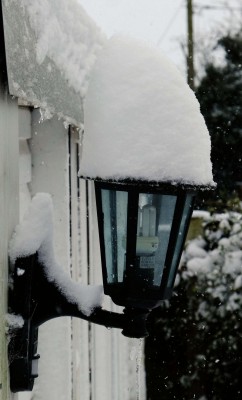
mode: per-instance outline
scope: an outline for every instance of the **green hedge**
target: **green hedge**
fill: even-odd
[[[151,335],[146,341],[146,368],[148,400],[166,400],[171,399],[188,400],[192,399],[201,400],[233,400],[242,399],[242,217],[240,213],[228,212],[223,214],[209,216],[204,224],[202,236],[189,242],[182,260],[174,295],[170,301],[163,304],[161,308],[154,311],[151,318]]]

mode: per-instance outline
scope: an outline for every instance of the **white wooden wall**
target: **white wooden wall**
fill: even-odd
[[[1,227],[0,242],[0,400],[6,400],[10,399],[8,373],[7,342],[5,327],[5,315],[7,311],[8,266],[8,243],[18,220],[18,216],[19,212],[18,208],[19,202],[18,198],[19,194],[18,185],[18,108],[16,100],[9,97],[5,88],[0,83],[0,223]]]
[[[32,137],[30,146],[32,157],[32,171],[31,194],[33,195],[38,192],[46,192],[51,194],[54,206],[54,244],[56,257],[58,261],[65,269],[69,270],[69,256],[70,252],[69,243],[69,196],[68,181],[69,177],[68,164],[68,135],[63,123],[54,118],[41,123],[39,110],[32,110]],[[60,318],[49,322],[43,325],[39,330],[39,352],[41,356],[39,367],[39,377],[36,381],[34,389],[33,399],[58,400],[70,400],[72,391],[71,384],[71,322],[70,318]]]
[[[31,199],[30,187],[32,178],[32,157],[30,149],[31,133],[31,113],[29,108],[23,106],[19,106],[18,114],[19,126],[19,207],[20,213],[19,217],[21,221],[30,203]]]
[[[140,350],[142,358],[143,352],[143,347],[138,340],[125,338],[120,331],[115,329],[109,330],[107,328],[92,324],[88,327],[85,321],[74,321],[73,337],[75,342],[75,351],[78,357],[80,369],[84,371],[89,367],[89,377],[84,375],[80,392],[76,389],[80,384],[80,376],[75,375],[73,381],[74,392],[80,396],[73,399],[87,399],[83,395],[83,388],[86,395],[95,400],[136,400],[138,389],[140,393],[139,400],[145,400],[144,373],[143,358],[137,368],[136,356]],[[79,138],[76,132],[72,130],[70,138],[71,185],[72,241],[72,271],[83,283],[96,284],[102,284],[102,279],[99,240],[97,223],[95,193],[93,183],[77,179],[77,172],[79,168]],[[105,302],[105,307],[111,311],[122,312],[121,308],[114,305],[107,296]],[[85,334],[86,343],[80,343],[80,328]],[[89,250],[87,255],[87,247]]]
[[[102,283],[95,203],[93,185],[78,179],[77,174],[79,166],[79,140],[77,131],[65,129],[63,123],[54,118],[40,123],[40,110],[20,106],[18,111],[17,103],[8,99],[4,113],[6,118],[8,106],[11,116],[4,127],[4,118],[0,119],[1,150],[1,169],[10,179],[6,180],[2,173],[0,177],[1,191],[0,214],[5,222],[5,230],[4,243],[1,242],[1,265],[0,272],[1,294],[5,292],[5,301],[1,301],[0,316],[2,323],[6,309],[7,265],[7,243],[18,220],[22,218],[34,194],[38,192],[47,192],[52,195],[54,206],[55,250],[58,261],[72,274],[72,278],[85,284]],[[49,322],[40,328],[39,341],[39,352],[41,356],[39,364],[39,377],[36,381],[33,393],[21,393],[14,396],[14,400],[137,400],[137,366],[135,353],[139,348],[139,341],[124,338],[119,330],[109,330],[103,327],[92,325],[79,319],[61,318]],[[7,366],[5,333],[2,328],[4,324],[0,323],[1,348],[0,376],[4,377],[0,394],[0,400],[8,400]],[[106,307],[115,311],[121,311],[106,298]],[[141,384],[145,378],[141,374]],[[146,398],[142,394],[139,400]],[[9,135],[5,134],[8,129]]]

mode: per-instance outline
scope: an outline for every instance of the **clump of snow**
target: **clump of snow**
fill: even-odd
[[[238,275],[235,280],[234,285],[234,290],[238,290],[241,289],[242,285],[242,275]]]
[[[170,301],[169,307],[162,304],[156,321],[157,333],[157,348],[172,348],[178,356],[176,376],[182,383],[182,398],[191,398],[190,393],[195,393],[194,398],[215,399],[221,399],[221,395],[228,385],[233,381],[233,388],[236,387],[235,393],[239,392],[241,377],[241,356],[242,298],[242,214],[229,211],[223,214],[212,214],[203,223],[204,230],[202,237],[191,240],[183,254],[183,258],[178,273],[178,283],[176,287],[176,297]],[[169,364],[164,374],[169,375],[169,371],[174,370],[174,363]],[[205,382],[214,382],[210,391],[210,385]],[[172,386],[172,381],[167,380],[167,385]],[[182,337],[182,342],[173,338]],[[195,370],[196,376],[190,372]],[[183,368],[178,368],[181,363]],[[224,398],[230,397],[225,395]]]
[[[24,319],[20,315],[12,314],[7,313],[5,317],[7,324],[9,329],[13,330],[17,329],[21,329],[23,327],[24,323]]]
[[[242,286],[242,219],[241,214],[234,212],[220,214],[214,214],[207,219],[204,229],[204,237],[197,238],[189,242],[183,256],[182,263],[184,269],[181,269],[179,282],[196,277],[199,290],[203,289],[206,296],[211,299],[218,299],[220,302],[220,307],[215,311],[223,318],[227,311],[237,310],[242,304],[241,288]]]
[[[201,273],[206,274],[210,272],[211,268],[211,259],[208,257],[204,258],[200,258],[199,257],[191,259],[187,263],[187,268],[190,273],[192,271],[193,274],[197,274]]]
[[[47,57],[53,61],[73,89],[83,97],[87,89],[89,75],[98,54],[105,40],[105,36],[86,13],[77,0],[40,0],[19,0],[29,15],[30,24],[35,33],[37,38],[36,49],[36,58],[38,63],[42,64]],[[51,65],[48,63],[48,71],[51,72]]]
[[[86,96],[84,112],[85,133],[83,147],[83,158],[81,164],[80,175],[95,178],[113,179],[132,178],[148,180],[182,182],[198,185],[213,185],[212,168],[210,158],[210,137],[203,118],[200,112],[199,104],[195,96],[175,66],[158,50],[145,43],[126,37],[117,35],[110,39],[104,47],[98,58],[91,74],[88,92]]]
[[[207,219],[210,217],[210,213],[208,211],[200,210],[194,210],[192,216],[192,218],[198,218],[206,220]]]
[[[192,240],[188,245],[186,249],[186,255],[189,259],[197,257],[204,258],[207,256],[207,252],[204,248],[206,244],[206,243],[203,238],[199,238]]]
[[[42,109],[42,116],[45,120],[56,116],[77,127],[83,123],[83,101],[88,85],[89,77],[97,56],[106,40],[105,36],[90,17],[86,13],[77,0],[2,0],[6,55],[9,93],[23,102]]]
[[[9,249],[10,260],[13,264],[18,257],[25,257],[38,252],[39,260],[43,266],[46,275],[48,280],[54,282],[57,286],[70,302],[76,304],[81,312],[86,315],[90,315],[95,307],[101,307],[103,299],[103,290],[102,286],[85,286],[75,282],[71,279],[68,273],[56,262],[53,247],[53,223],[52,210],[53,208],[51,196],[45,193],[38,193],[32,200],[30,208],[20,225],[17,226],[14,234],[10,242]]]

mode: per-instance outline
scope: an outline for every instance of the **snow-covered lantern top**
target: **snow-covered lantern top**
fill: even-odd
[[[85,131],[80,176],[95,181],[104,287],[105,293],[111,296],[114,302],[128,308],[152,309],[171,295],[173,285],[192,211],[196,192],[200,189],[214,186],[210,156],[210,139],[204,120],[199,111],[199,105],[194,95],[174,65],[163,56],[160,52],[144,43],[125,37],[116,36],[110,39],[97,60],[91,78],[84,109]]]

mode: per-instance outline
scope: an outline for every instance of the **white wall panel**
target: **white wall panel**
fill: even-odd
[[[38,110],[32,111],[32,138],[30,147],[32,154],[32,194],[39,192],[46,192],[52,195],[54,207],[54,247],[57,260],[64,268],[69,269],[69,213],[68,160],[68,133],[61,122],[54,118],[40,123],[40,114]],[[60,318],[51,321],[43,325],[39,331],[39,352],[41,357],[39,364],[39,377],[36,381],[32,398],[34,400],[70,400],[72,392],[71,383],[71,322],[70,318]]]
[[[77,175],[79,160],[79,133],[72,128],[69,139],[70,173],[70,198],[71,234],[71,270],[73,279],[83,284],[88,284],[88,262],[87,239],[87,215],[86,192],[86,185],[84,181],[79,179]],[[85,321],[73,317],[72,324],[72,399],[85,400],[91,398],[90,377],[89,373],[90,367],[89,338],[89,324]]]
[[[19,212],[18,207],[18,192],[19,194],[18,181],[18,110],[16,101],[8,96],[5,89],[1,85],[0,90],[0,220],[1,224],[0,245],[0,356],[0,400],[6,400],[10,399],[8,370],[7,343],[5,319],[5,315],[7,311],[8,270],[8,244],[18,220],[18,216]]]
[[[112,364],[112,332],[104,327],[92,324],[91,329],[90,345],[91,347],[91,370],[92,372],[91,387],[93,399],[104,399],[109,400],[113,399],[112,383],[113,379],[113,371],[114,367]],[[90,284],[102,284],[102,275],[100,254],[99,237],[98,233],[96,209],[94,186],[93,182],[88,182],[88,195],[89,205],[88,209],[89,235],[90,261],[89,259],[90,271]],[[107,297],[104,306],[106,308],[110,307],[110,302]]]
[[[20,185],[30,183],[31,181],[31,155],[29,147],[27,140],[21,139],[19,141],[19,151],[20,155],[19,162],[19,181]]]
[[[31,133],[32,135],[31,128],[31,111],[29,107],[20,106],[18,110],[19,130],[19,138],[25,140],[27,140],[31,138]]]
[[[29,107],[18,107],[18,123],[19,145],[19,203],[20,221],[24,215],[28,208],[31,201],[31,195],[29,189],[32,177],[32,158],[31,152],[29,146],[29,141],[31,138],[31,111]]]
[[[29,141],[31,137],[31,112],[30,108],[26,107],[18,107],[18,123],[19,145],[19,172],[18,170],[19,178],[19,220],[21,221],[27,211],[31,201],[31,194],[29,189],[31,181],[32,175],[32,167],[31,152],[29,146]],[[32,392],[21,392],[15,395],[15,400],[31,400]]]
[[[143,350],[139,340],[126,338],[122,335],[121,330],[115,329],[108,330],[107,328],[93,325],[91,331],[92,335],[91,339],[92,363],[92,398],[96,400],[137,400],[137,391],[139,390],[140,396],[139,400],[145,400],[144,379],[144,371],[143,358],[138,365],[138,355],[142,358]],[[97,222],[95,194],[93,182],[88,182],[89,189],[88,193],[89,203],[90,249],[90,282],[97,284],[102,283],[102,278],[99,241]],[[121,313],[123,308],[117,306],[106,296],[105,303],[105,307],[113,311]]]
[[[21,110],[21,142],[26,144],[22,147],[26,151],[20,151],[20,157],[26,157],[20,168],[28,170],[33,165],[31,174],[25,173],[25,177],[20,186],[21,205],[22,210],[29,203],[30,199],[29,187],[33,196],[38,191],[51,193],[54,204],[55,250],[58,261],[67,269],[71,268],[72,278],[84,284],[102,284],[102,276],[94,190],[93,183],[77,179],[78,161],[78,133],[72,130],[68,141],[68,133],[60,121],[54,119],[40,124],[38,110],[34,110],[32,114],[32,140],[27,132],[29,114]],[[19,400],[137,400],[137,377],[136,373],[137,365],[135,352],[139,347],[138,341],[123,337],[120,330],[115,329],[111,330],[76,319],[62,318],[47,323],[40,328],[39,347],[40,358],[39,375],[33,392],[19,395]],[[105,308],[118,312],[123,310],[116,306],[106,296],[105,301]],[[141,374],[141,384],[145,377]],[[141,400],[146,398],[142,395]]]

